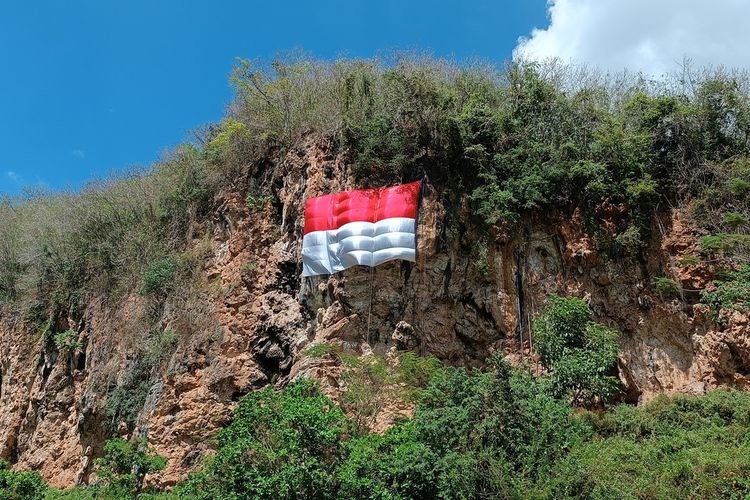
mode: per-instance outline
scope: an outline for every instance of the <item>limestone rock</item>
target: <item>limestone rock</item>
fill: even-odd
[[[146,483],[169,487],[185,477],[211,449],[212,437],[229,419],[241,396],[272,383],[280,385],[300,376],[318,378],[325,393],[338,398],[342,366],[332,357],[315,359],[303,355],[309,344],[329,343],[353,355],[385,354],[395,346],[437,356],[454,365],[478,366],[495,350],[518,362],[528,359],[533,341],[530,324],[550,293],[587,298],[598,320],[621,331],[620,375],[627,388],[627,400],[644,401],[661,392],[699,393],[722,384],[750,388],[750,326],[747,312],[734,312],[720,326],[690,295],[683,300],[661,298],[652,291],[651,280],[668,272],[686,288],[699,289],[709,283],[714,271],[708,264],[677,266],[678,261],[697,252],[697,237],[677,212],[662,215],[644,262],[605,259],[585,232],[581,214],[549,214],[517,231],[501,225],[487,239],[474,224],[469,203],[450,208],[461,227],[450,226],[439,187],[428,185],[419,218],[417,262],[388,262],[373,271],[357,267],[330,277],[300,278],[304,198],[356,187],[350,167],[327,140],[310,137],[280,160],[249,168],[247,175],[269,179],[274,201],[254,211],[244,201],[247,179],[213,200],[212,241],[195,240],[195,248],[205,244],[201,286],[170,298],[159,321],[162,328],[177,332],[176,345],[158,358],[136,426],[115,427],[115,431],[144,436],[168,462],[167,469],[148,477]],[[148,303],[133,295],[118,303],[90,296],[80,317],[64,318],[64,328],[76,327],[86,347],[70,357],[44,345],[44,339],[11,310],[2,312],[0,328],[0,455],[18,468],[38,470],[56,488],[90,480],[93,458],[100,456],[113,423],[107,418],[107,400],[146,350]],[[621,206],[603,206],[596,209],[614,221],[623,214]],[[393,402],[390,415],[409,414],[410,409]],[[476,257],[479,244],[486,261],[479,265]],[[383,430],[390,420],[376,423]]]

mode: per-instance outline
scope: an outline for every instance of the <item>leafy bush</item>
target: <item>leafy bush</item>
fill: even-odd
[[[750,248],[750,236],[746,235],[722,233],[703,237],[700,240],[701,249],[706,253],[713,254],[730,254],[738,250],[745,250]]]
[[[682,289],[679,283],[669,278],[663,277],[658,277],[653,279],[653,283],[654,287],[659,294],[665,296],[675,296],[679,295]]]
[[[163,296],[171,290],[175,283],[174,282],[178,267],[178,262],[173,256],[168,256],[151,263],[142,275],[143,284],[140,290],[140,294],[144,296],[153,295]]]
[[[736,195],[738,195],[750,191],[750,182],[740,178],[733,178],[728,182],[728,186],[729,191]]]
[[[217,440],[219,448],[215,456],[210,458],[202,471],[192,474],[187,482],[179,487],[178,494],[191,498],[322,498],[335,488],[335,467],[342,452],[342,439],[348,423],[342,411],[327,398],[319,393],[312,381],[300,380],[291,384],[282,392],[267,388],[246,396],[237,408],[233,422],[219,433]]]
[[[743,226],[747,226],[749,222],[747,217],[741,213],[735,212],[727,212],[722,219],[721,224],[728,226],[731,230],[735,231]]]
[[[261,210],[272,200],[272,196],[258,184],[253,182],[248,190],[246,197],[246,204],[251,211],[257,211]]]
[[[104,412],[107,419],[105,425],[110,433],[114,433],[121,422],[125,422],[130,430],[134,428],[138,416],[144,405],[151,386],[150,379],[153,366],[149,361],[142,358],[135,362],[125,376],[121,383],[108,392]]]
[[[10,500],[22,500],[43,498],[47,489],[47,485],[38,473],[22,471],[19,472],[10,470],[7,462],[0,458],[0,497]]]
[[[623,248],[628,253],[635,256],[640,254],[645,245],[645,244],[641,236],[641,231],[636,225],[630,225],[627,229],[615,237],[615,242]]]
[[[246,124],[230,117],[222,121],[220,125],[212,130],[205,147],[205,154],[208,160],[213,163],[228,165],[235,168],[242,165],[251,158],[254,150],[253,138]]]
[[[489,372],[468,372],[462,369],[446,369],[440,377],[434,377],[423,393],[412,420],[398,424],[381,437],[369,434],[350,440],[347,446],[347,456],[338,469],[339,495],[348,498],[485,498],[518,496],[538,478],[542,478],[559,457],[564,456],[570,445],[585,434],[585,427],[569,420],[570,408],[550,396],[547,385],[526,374],[512,370],[502,361],[495,359]]]
[[[679,264],[682,267],[687,267],[695,265],[700,264],[701,261],[699,257],[691,255],[687,255],[680,259]]]
[[[105,456],[96,460],[97,496],[124,498],[136,498],[143,489],[143,482],[146,475],[152,472],[163,470],[166,466],[166,460],[148,447],[145,441],[137,440],[128,441],[121,438],[115,438],[106,442],[104,450]]]
[[[139,414],[143,408],[151,388],[154,377],[162,363],[173,354],[179,338],[178,333],[170,328],[162,331],[152,330],[144,340],[144,344],[135,361],[128,366],[120,384],[113,387],[109,387],[104,412],[107,418],[105,426],[109,432],[114,432],[122,421],[127,425],[129,429],[133,429]]]
[[[550,497],[637,498],[744,498],[750,493],[750,450],[747,430],[750,417],[750,396],[744,392],[719,390],[701,397],[679,396],[672,398],[661,396],[641,408],[623,405],[610,412],[582,414],[582,418],[593,427],[596,436],[590,441],[581,443],[560,463],[545,490]]]
[[[316,359],[325,357],[329,355],[335,355],[341,352],[341,347],[334,344],[324,342],[322,343],[315,344],[306,349],[303,354],[307,357]]]
[[[406,351],[399,354],[398,358],[397,373],[396,381],[412,388],[425,388],[430,384],[433,378],[441,374],[442,362],[434,356],[422,357],[410,351]]]
[[[157,332],[152,332],[152,337],[147,343],[145,352],[143,356],[143,362],[144,366],[149,367],[157,366],[164,360],[172,355],[179,339],[178,333],[170,329]]]
[[[738,270],[727,273],[726,278],[721,280],[716,280],[712,282],[713,289],[709,290],[705,290],[701,292],[701,300],[710,306],[716,316],[722,309],[731,310],[747,310],[750,306],[750,264],[742,264]]]
[[[344,392],[341,398],[341,407],[352,415],[358,431],[363,432],[371,427],[380,413],[389,397],[393,397],[393,393],[387,389],[395,381],[393,372],[385,360],[376,356],[371,356],[359,360],[359,362],[349,368],[342,376]]]
[[[592,311],[585,302],[577,298],[564,298],[552,294],[541,314],[534,322],[535,346],[544,367],[549,370],[554,392],[559,395],[568,394],[574,404],[590,405],[609,402],[619,392],[620,382],[616,375],[616,364],[619,351],[616,340],[617,333],[603,325],[591,321]]]
[[[74,330],[67,330],[67,331],[56,333],[54,336],[54,343],[58,350],[72,352],[77,350],[81,348],[81,344],[78,338],[78,333]]]

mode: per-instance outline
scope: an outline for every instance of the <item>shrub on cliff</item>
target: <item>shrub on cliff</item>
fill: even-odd
[[[535,321],[533,325],[535,347],[543,365],[549,372],[553,390],[560,396],[567,395],[574,404],[589,406],[610,401],[619,392],[620,382],[616,375],[616,365],[619,349],[616,341],[617,333],[603,325],[591,321],[592,311],[584,301],[575,297],[567,298],[551,295],[542,313]]]
[[[702,396],[661,396],[641,407],[621,405],[611,411],[602,413],[585,413],[580,416],[595,430],[594,439],[576,446],[557,466],[544,490],[551,498],[747,498],[750,493],[750,395],[741,391],[717,390]]]
[[[244,398],[236,410],[232,423],[220,432],[217,439],[219,451],[205,463],[204,469],[191,475],[190,479],[177,490],[180,495],[189,498],[322,498],[335,487],[335,467],[342,453],[342,442],[349,423],[339,407],[319,392],[313,382],[303,379],[291,384],[283,391],[277,391],[270,387],[253,393]]]
[[[738,270],[726,273],[723,279],[714,280],[712,289],[701,292],[701,300],[710,306],[716,318],[722,309],[731,311],[736,310],[750,310],[750,264],[742,264]]]
[[[177,271],[178,267],[178,262],[173,256],[168,256],[154,261],[153,260],[142,274],[143,284],[140,290],[140,294],[144,296],[153,295],[160,296],[164,296],[172,289]]]
[[[496,357],[486,371],[445,368],[439,376],[433,378],[422,394],[412,419],[401,422],[382,435],[370,434],[359,436],[346,443],[346,456],[337,470],[338,493],[330,495],[342,498],[510,498],[520,496],[532,485],[544,479],[555,462],[565,456],[572,445],[589,434],[585,425],[572,420],[570,407],[550,395],[549,384],[521,370],[513,369]]]
[[[152,472],[163,470],[166,466],[166,460],[148,447],[146,442],[137,439],[130,441],[120,438],[115,438],[108,441],[105,445],[105,455],[96,461],[97,488],[102,489],[98,493],[103,496],[117,497],[124,498],[135,497],[143,490],[143,481],[146,475]]]
[[[574,442],[586,433],[585,429],[570,420],[571,408],[553,397],[547,381],[535,378],[523,370],[513,369],[500,358],[492,358],[487,372],[467,372],[462,369],[451,370],[447,376],[436,378],[426,390],[415,411],[413,424],[416,438],[444,459],[455,454],[466,454],[466,459],[478,459],[476,465],[480,470],[486,467],[491,471],[488,475],[477,474],[473,491],[484,491],[489,496],[504,496],[509,485],[514,484],[522,491],[525,483],[544,476],[559,457],[563,456]]]
[[[186,498],[274,498],[295,496],[309,498],[470,498],[519,494],[527,486],[545,475],[555,461],[564,456],[573,444],[586,435],[585,427],[570,419],[570,407],[550,395],[548,384],[495,359],[487,371],[444,368],[439,376],[431,377],[420,399],[413,419],[402,421],[382,435],[371,433],[352,433],[354,426],[328,398],[320,394],[313,382],[304,380],[295,382],[282,391],[264,389],[243,399],[231,424],[218,434],[218,452],[205,463],[204,468],[178,487],[178,494]]]
[[[0,458],[0,498],[11,500],[22,500],[43,498],[47,488],[46,484],[39,474],[35,472],[19,471],[13,471],[9,469],[8,463],[4,460]]]
[[[266,389],[244,398],[232,423],[219,434],[217,453],[172,494],[141,492],[137,498],[320,498],[370,498],[389,499],[460,498],[746,498],[750,493],[750,395],[742,391],[718,390],[702,396],[659,397],[642,407],[623,405],[604,411],[578,411],[550,394],[550,382],[492,359],[487,371],[447,368],[429,383],[412,419],[402,420],[383,434],[369,433],[358,435],[347,432],[349,422],[342,412],[309,381],[298,381],[281,390]],[[139,474],[158,469],[164,463],[144,448],[118,439],[108,442],[96,476],[107,480],[66,491],[48,490],[47,499],[129,498],[136,495]],[[0,460],[0,494],[5,498],[39,498],[47,488],[37,474],[10,472]]]

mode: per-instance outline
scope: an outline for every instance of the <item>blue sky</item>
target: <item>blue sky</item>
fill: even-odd
[[[235,57],[270,59],[279,52],[300,48],[317,57],[332,58],[341,55],[368,57],[389,49],[427,49],[437,55],[464,58],[476,56],[500,62],[510,58],[520,36],[528,36],[534,27],[544,29],[548,24],[545,0],[376,1],[334,0],[276,2],[165,0],[38,0],[2,0],[0,10],[0,192],[14,194],[26,185],[40,185],[53,189],[78,188],[86,181],[114,170],[151,164],[166,150],[189,138],[190,129],[220,119],[231,95],[227,77]]]

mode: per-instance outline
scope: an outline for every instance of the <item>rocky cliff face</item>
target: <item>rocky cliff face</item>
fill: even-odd
[[[105,409],[108,393],[126,378],[144,352],[142,341],[150,306],[139,296],[116,301],[87,296],[81,309],[55,319],[57,332],[72,329],[79,334],[75,350],[54,349],[17,314],[5,312],[0,325],[0,454],[21,468],[38,470],[52,485],[61,487],[87,481],[109,432],[142,434],[168,461],[168,468],[148,481],[167,487],[185,476],[211,448],[211,436],[229,420],[237,399],[255,389],[301,376],[318,378],[327,392],[336,396],[341,368],[328,358],[316,359],[300,355],[310,343],[332,342],[357,355],[403,348],[434,355],[452,364],[479,366],[491,351],[500,350],[515,362],[531,356],[530,323],[550,293],[586,297],[599,319],[621,332],[620,374],[630,401],[644,401],[661,392],[702,392],[721,383],[750,388],[750,324],[747,315],[735,311],[720,328],[690,294],[706,285],[712,274],[710,263],[678,268],[679,258],[696,253],[696,235],[677,212],[663,214],[654,223],[654,236],[644,260],[604,258],[584,231],[580,215],[553,215],[525,222],[510,238],[499,227],[490,235],[480,233],[467,206],[448,206],[439,186],[429,184],[419,218],[417,263],[392,262],[374,269],[354,268],[329,278],[301,279],[300,248],[305,198],[356,187],[349,167],[324,139],[311,138],[277,162],[256,167],[247,175],[271,186],[274,200],[258,211],[248,208],[244,196],[248,186],[242,183],[215,200],[211,240],[195,242],[195,252],[203,264],[201,285],[168,299],[159,314],[161,328],[177,332],[177,343],[157,359],[148,377],[147,395],[132,430],[125,423],[109,421]],[[689,296],[678,298],[660,297],[651,284],[654,277],[667,275],[679,280]]]

